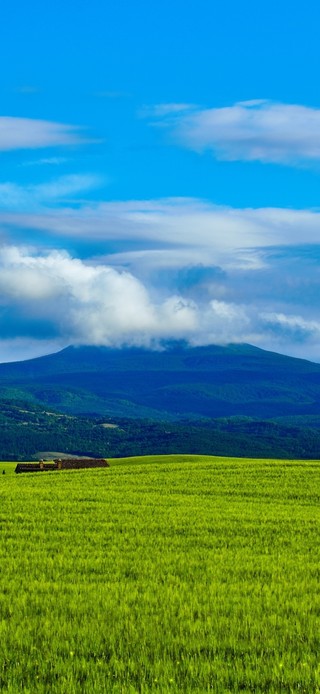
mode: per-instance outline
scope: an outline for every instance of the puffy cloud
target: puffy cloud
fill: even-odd
[[[214,299],[210,303],[210,305],[214,314],[223,321],[232,322],[233,325],[235,321],[240,321],[242,325],[250,322],[249,321],[244,308],[238,305]]]
[[[245,286],[244,276],[233,277],[213,269],[211,275],[207,267],[190,267],[191,287],[182,287],[181,292],[174,292],[174,286],[168,288],[147,285],[131,273],[103,264],[95,265],[71,257],[67,252],[53,251],[42,254],[17,246],[2,247],[0,258],[0,327],[2,338],[0,357],[5,359],[10,348],[17,356],[25,344],[27,355],[42,353],[39,344],[43,351],[53,351],[66,344],[84,344],[120,346],[126,344],[156,346],[163,339],[186,339],[193,345],[216,343],[248,342],[293,354],[302,347],[314,350],[319,337],[320,318],[310,318],[300,305],[301,314],[293,314],[292,306],[272,295],[269,276],[257,300],[251,290],[241,292]],[[205,292],[200,288],[203,278],[206,286]]]
[[[165,297],[162,291],[150,291],[135,275],[104,265],[94,266],[71,257],[66,252],[56,251],[41,255],[22,248],[9,246],[2,249],[0,257],[0,326],[2,324],[2,335],[12,339],[20,330],[20,339],[34,339],[38,336],[43,340],[79,344],[110,345],[135,344],[147,346],[158,343],[161,339],[184,338],[195,344],[204,344],[210,342],[222,343],[231,341],[246,340],[252,336],[253,322],[249,307],[216,299],[198,302],[182,294],[168,293]],[[14,334],[10,334],[7,313],[9,309],[14,321]]]
[[[78,133],[79,129],[72,125],[63,124],[49,121],[7,116],[0,116],[0,151],[21,149],[53,147],[63,145],[77,145],[86,141]]]
[[[15,335],[64,342],[119,345],[127,343],[150,345],[162,339],[183,337],[193,344],[223,343],[244,341],[292,354],[301,353],[320,360],[317,325],[320,321],[319,306],[320,213],[315,210],[259,209],[236,209],[216,206],[201,200],[177,199],[80,204],[74,207],[55,207],[56,201],[68,187],[81,188],[82,182],[58,180],[52,184],[43,184],[34,189],[36,204],[35,210],[12,213],[3,211],[0,215],[2,234],[9,231],[16,244],[2,249],[0,264],[0,330],[3,338],[11,339]],[[88,260],[72,257],[63,250],[46,250],[46,244],[52,247],[71,245]],[[29,244],[34,243],[35,250],[19,247],[27,228]],[[39,231],[43,251],[39,253]]]
[[[176,112],[164,109],[157,105],[151,113],[153,117],[152,123],[156,125],[166,125],[172,133],[175,140],[185,147],[200,152],[210,149],[218,159],[233,160],[259,161],[269,163],[291,164],[320,160],[320,109],[294,104],[275,103],[265,100],[252,100],[238,103],[231,106],[220,108],[195,109],[188,112],[181,110]]]
[[[117,270],[107,266],[93,266],[71,257],[66,253],[55,251],[42,255],[32,253],[26,249],[15,247],[6,247],[1,250],[0,261],[0,307],[16,311],[16,330],[19,331],[19,321],[23,315],[23,323],[27,320],[28,330],[34,330],[34,338],[39,331],[39,325],[44,321],[55,326],[57,338],[77,344],[114,345],[126,343],[141,344],[148,344],[161,338],[186,336],[197,328],[197,312],[194,303],[177,295],[168,297],[162,301],[154,302],[143,284],[130,273]],[[20,319],[17,307],[21,310]]]

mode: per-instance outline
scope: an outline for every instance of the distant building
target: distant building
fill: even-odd
[[[52,462],[45,462],[41,460],[37,463],[18,463],[15,469],[15,473],[33,472],[63,470],[69,470],[93,468],[110,467],[110,465],[108,461],[102,458],[76,458],[56,459]]]

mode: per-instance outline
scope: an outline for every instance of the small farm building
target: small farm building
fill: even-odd
[[[75,458],[56,459],[52,462],[39,461],[38,463],[18,463],[15,469],[16,474],[17,473],[62,470],[69,470],[93,468],[110,467],[108,461],[102,458]]]

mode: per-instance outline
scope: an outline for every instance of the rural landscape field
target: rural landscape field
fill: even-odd
[[[320,2],[177,0],[89,0],[11,0],[1,4],[0,39],[0,439],[0,694],[320,694],[320,90]]]
[[[50,472],[14,475],[14,463],[0,463],[0,515],[0,691],[6,694],[98,694],[197,693],[316,693],[320,691],[319,640],[320,597],[319,593],[320,461],[260,460],[178,455],[112,460],[110,469]]]

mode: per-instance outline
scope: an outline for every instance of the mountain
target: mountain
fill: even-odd
[[[90,347],[70,347],[58,353],[27,361],[0,365],[0,460],[25,459],[52,451],[111,457],[115,456],[166,453],[199,453],[232,456],[298,458],[318,458],[320,449],[320,365],[266,351],[247,345],[212,346],[191,348],[184,343],[170,343],[161,351],[130,348],[120,350]]]
[[[55,354],[22,362],[0,364],[0,397],[4,399],[26,401],[33,405],[53,408],[63,413],[74,415],[107,416],[171,421],[184,419],[217,418],[240,416],[264,420],[277,419],[278,423],[290,424],[292,417],[298,418],[299,425],[318,426],[320,421],[320,364],[289,357],[247,345],[189,347],[184,343],[169,343],[164,350],[154,351],[137,348],[116,349],[95,347],[69,347]]]

